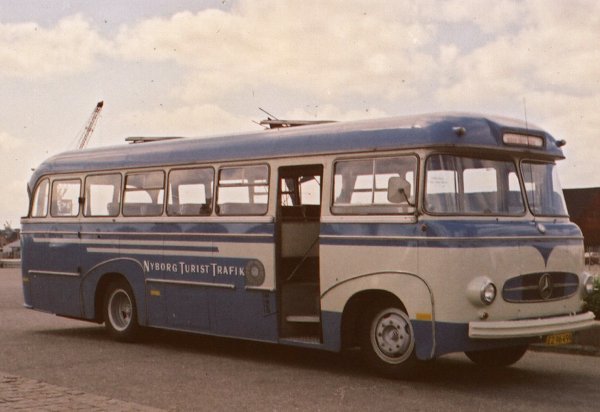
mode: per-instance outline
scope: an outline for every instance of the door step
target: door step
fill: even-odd
[[[291,343],[302,344],[321,344],[321,341],[319,337],[315,336],[293,336],[283,339],[282,340],[282,341]]]
[[[320,323],[320,317],[318,316],[295,315],[290,315],[285,318],[287,322],[300,323]]]

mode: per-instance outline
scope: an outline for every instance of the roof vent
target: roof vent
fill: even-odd
[[[466,133],[466,127],[456,126],[452,128],[453,132],[459,137],[461,137],[465,135]]]

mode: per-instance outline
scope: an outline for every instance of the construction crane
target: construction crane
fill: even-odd
[[[81,150],[85,148],[89,142],[91,136],[93,132],[104,104],[104,101],[99,101],[96,106],[85,125],[83,129],[80,133],[77,139],[77,149]]]

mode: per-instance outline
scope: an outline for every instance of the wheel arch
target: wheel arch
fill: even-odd
[[[387,302],[398,306],[408,315],[415,331],[417,347],[416,351],[418,359],[430,359],[434,357],[435,351],[435,306],[433,292],[428,283],[421,277],[413,273],[390,271],[357,275],[337,283],[322,293],[321,298],[322,309],[329,312],[339,313],[341,317],[339,335],[341,349],[351,347],[356,344],[356,337],[357,323],[360,319],[360,314],[374,302]]]
[[[399,298],[388,290],[376,289],[367,289],[359,292],[350,297],[346,304],[342,313],[341,330],[341,339],[342,349],[347,349],[358,345],[358,330],[366,308],[376,304],[387,304],[400,307],[403,311],[407,312],[404,304]]]
[[[104,321],[102,311],[107,286],[114,280],[122,279],[129,284],[134,295],[138,316],[138,323],[143,326],[146,322],[145,281],[143,267],[137,260],[129,258],[115,258],[101,263],[95,266],[84,274],[81,286],[81,296],[83,304],[83,310],[85,318],[95,321],[100,323]]]

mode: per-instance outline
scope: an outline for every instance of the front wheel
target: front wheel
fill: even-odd
[[[414,332],[410,320],[405,312],[398,307],[385,305],[376,307],[368,311],[363,319],[360,338],[363,357],[368,366],[378,372],[391,377],[400,378],[409,376],[416,364]]]
[[[510,366],[520,360],[524,355],[528,349],[528,345],[522,345],[520,346],[505,348],[500,348],[478,351],[465,352],[466,355],[470,360],[479,365],[485,367],[497,368]]]
[[[128,283],[122,280],[118,280],[110,283],[107,289],[104,302],[104,314],[105,326],[110,336],[117,340],[124,341],[132,341],[136,338],[139,331],[139,327],[137,317],[137,312],[134,295]]]

